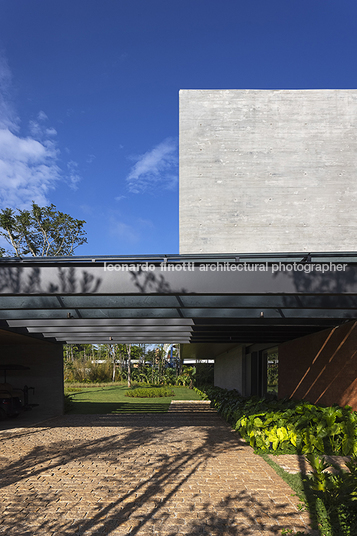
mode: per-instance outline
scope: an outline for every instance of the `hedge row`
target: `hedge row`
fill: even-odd
[[[156,387],[152,388],[134,388],[126,392],[125,396],[129,397],[142,398],[150,398],[165,397],[169,397],[174,396],[174,392],[168,387]]]

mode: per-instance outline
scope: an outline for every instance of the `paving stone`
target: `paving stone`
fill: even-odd
[[[1,450],[7,454],[0,457],[0,496],[1,514],[0,533],[8,535],[38,535],[42,534],[67,536],[112,535],[158,536],[195,535],[276,536],[285,527],[308,531],[309,522],[308,513],[297,510],[298,501],[286,483],[230,429],[206,402],[172,402],[168,414],[70,415],[56,418],[41,426],[0,432]]]

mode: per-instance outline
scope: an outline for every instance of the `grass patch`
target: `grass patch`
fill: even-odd
[[[311,528],[316,530],[318,527],[317,515],[314,495],[312,489],[307,484],[305,477],[300,473],[292,474],[285,471],[276,463],[270,458],[268,453],[260,451],[255,453],[262,457],[267,464],[271,466],[276,473],[287,483],[294,493],[291,495],[296,495],[300,501],[298,508],[301,510],[309,510],[311,524]],[[302,536],[308,533],[303,532],[297,532],[296,536],[300,535]],[[282,534],[289,534],[288,529]]]
[[[71,403],[66,413],[73,414],[109,414],[132,413],[166,413],[170,405],[172,399],[177,400],[201,400],[200,396],[192,390],[185,387],[170,387],[170,391],[174,393],[169,396],[157,398],[132,398],[125,396],[129,390],[127,386],[119,386],[111,384],[108,386],[86,388],[78,392],[69,393]]]
[[[314,472],[307,475],[287,473],[265,453],[259,452],[259,454],[291,488],[300,499],[299,508],[308,510],[310,515],[311,527],[319,530],[321,536],[355,536],[357,532],[357,507],[356,503],[357,491],[357,458],[352,458],[350,462],[346,462],[349,471],[339,470],[335,473],[323,472],[330,464],[315,456],[314,460],[307,456]],[[290,534],[287,529],[283,534]],[[306,533],[296,533],[297,535]]]
[[[136,388],[128,390],[125,395],[126,397],[139,398],[149,398],[166,397],[170,397],[175,396],[171,388],[165,387],[157,387],[153,388]]]
[[[275,462],[270,458],[268,453],[259,451],[255,453],[263,458],[265,462],[272,467],[275,471],[292,489],[301,501],[305,501],[306,497],[305,495],[305,491],[302,478],[301,473],[292,474],[285,471]]]

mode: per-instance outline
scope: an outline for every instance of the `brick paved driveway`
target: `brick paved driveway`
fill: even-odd
[[[183,534],[195,536],[200,534],[249,536],[254,535],[280,535],[282,527],[304,530],[308,523],[308,514],[297,511],[297,501],[290,489],[260,457],[254,455],[252,449],[244,444],[208,405],[203,403],[173,403],[168,414],[92,415],[68,415],[54,419],[36,427],[0,433],[0,505],[1,511],[0,534],[21,536],[54,535],[170,535]]]

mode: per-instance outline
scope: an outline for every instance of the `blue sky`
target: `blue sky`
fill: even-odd
[[[83,255],[177,253],[179,245],[178,212],[178,93],[180,89],[258,89],[357,88],[357,4],[354,0],[82,0],[0,0],[0,207],[25,208],[34,200],[40,204],[54,203],[58,209],[87,222],[88,243],[75,251]]]

